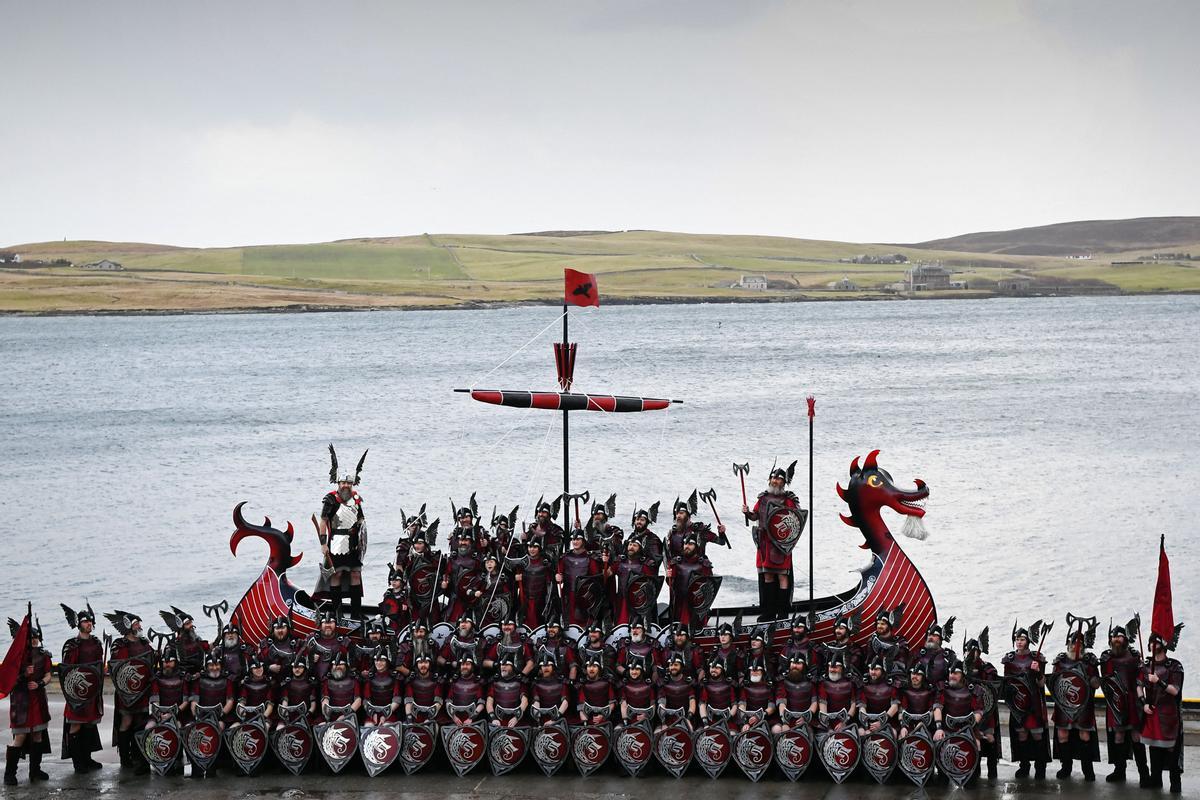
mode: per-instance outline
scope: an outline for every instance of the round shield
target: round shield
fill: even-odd
[[[660,590],[660,585],[652,576],[644,575],[636,575],[630,579],[627,589],[627,603],[632,614],[643,616],[653,615],[657,607],[657,597]]]
[[[761,728],[756,727],[738,734],[733,743],[733,759],[748,777],[753,781],[757,782],[762,776],[770,765],[773,757],[773,748],[771,739],[767,732]]]
[[[803,532],[805,525],[805,520],[795,508],[781,507],[774,510],[769,517],[767,528],[771,543],[783,553],[790,553]]]
[[[607,598],[603,580],[595,579],[591,576],[585,576],[576,580],[574,595],[576,608],[582,610],[590,617],[603,605]]]
[[[702,616],[706,614],[712,606],[719,588],[711,576],[694,576],[688,586],[688,597],[689,607],[696,613]]]
[[[862,762],[867,770],[878,783],[885,783],[897,766],[899,753],[899,746],[893,737],[883,732],[875,732],[867,735],[862,742]]]
[[[173,724],[157,724],[151,729],[137,732],[138,749],[156,775],[163,775],[176,765],[182,750],[182,744],[179,731]]]
[[[975,688],[976,693],[980,699],[982,713],[985,720],[990,717],[996,706],[996,692],[992,685],[985,683],[978,683]]]
[[[402,766],[407,774],[413,774],[426,764],[432,757],[435,751],[436,731],[432,724],[409,724],[404,726],[403,733],[403,746],[400,756]]]
[[[410,572],[410,591],[413,597],[419,599],[429,599],[434,593],[436,588],[437,574],[437,566],[431,563],[423,562]]]
[[[974,736],[967,732],[956,732],[946,736],[937,746],[937,760],[939,769],[960,789],[972,778],[979,763],[978,749]]]
[[[898,763],[899,768],[915,785],[923,787],[932,775],[935,764],[935,755],[932,740],[926,735],[919,733],[911,733],[901,741]]]
[[[490,765],[494,775],[502,775],[512,770],[523,761],[528,751],[529,728],[514,728],[500,727],[492,729],[488,743],[488,753]]]
[[[248,775],[254,771],[265,757],[268,750],[268,739],[265,730],[257,725],[244,724],[226,732],[227,747],[232,758],[242,772]]]
[[[278,760],[294,775],[300,774],[307,764],[312,754],[314,742],[311,730],[305,725],[294,723],[289,723],[273,734],[272,748]]]
[[[339,773],[354,755],[358,746],[358,732],[357,725],[347,720],[342,719],[318,725],[316,735],[317,745],[324,759],[334,773]]]
[[[1101,679],[1101,688],[1104,694],[1107,706],[1107,716],[1111,721],[1111,725],[1115,727],[1129,724],[1130,715],[1129,694],[1120,684],[1112,674]]]
[[[654,753],[654,749],[650,732],[641,725],[631,725],[624,728],[616,734],[613,744],[614,757],[625,771],[632,776],[637,776],[649,762]]]
[[[1056,708],[1070,720],[1074,721],[1078,719],[1092,693],[1087,677],[1077,667],[1055,672],[1053,678],[1053,695],[1055,700]]]
[[[221,745],[220,731],[213,722],[206,720],[198,720],[187,725],[184,732],[184,749],[189,759],[203,771],[207,771],[215,761],[219,753]]]
[[[686,728],[680,725],[671,725],[664,728],[657,734],[654,744],[654,754],[661,765],[676,778],[682,777],[690,764],[694,753],[694,746],[691,734]]]
[[[441,622],[432,626],[427,637],[437,644],[439,648],[454,634],[455,626],[448,622]]]
[[[399,726],[392,724],[382,724],[366,728],[362,731],[359,752],[369,777],[374,777],[388,768],[399,756],[403,744]]]
[[[701,729],[695,734],[693,751],[695,760],[711,778],[717,778],[727,765],[732,753],[732,737],[727,727],[722,724],[716,724]]]
[[[1034,696],[1027,681],[1020,676],[1011,676],[1005,679],[1005,700],[1011,711],[1023,716],[1031,713],[1034,706]]]
[[[812,759],[813,749],[812,742],[806,730],[802,728],[796,728],[791,730],[783,731],[776,736],[775,743],[775,761],[788,779],[792,781],[798,780],[808,767]]]
[[[481,724],[468,724],[466,725],[448,725],[442,728],[443,749],[455,773],[461,777],[481,762],[487,751],[487,737],[486,730]]]
[[[134,705],[143,698],[150,688],[153,678],[149,663],[139,658],[132,658],[120,662],[112,672],[112,676],[115,692],[125,705]]]
[[[584,725],[574,730],[571,750],[577,767],[582,775],[586,777],[593,772],[607,760],[610,752],[610,736],[606,725]]]
[[[102,682],[101,674],[98,666],[94,665],[72,667],[61,674],[60,682],[64,698],[71,707],[77,709],[90,705],[100,693]]]
[[[538,727],[533,733],[530,748],[533,753],[535,761],[547,776],[553,776],[565,762],[570,752],[568,731],[564,722],[559,720],[551,725]]]

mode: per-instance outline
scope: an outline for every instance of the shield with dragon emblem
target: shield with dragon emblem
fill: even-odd
[[[437,565],[429,562],[423,562],[410,571],[410,593],[421,607],[428,608],[436,589],[437,573]]]
[[[937,745],[936,753],[938,769],[957,787],[961,788],[972,778],[979,763],[978,745],[973,734],[967,729],[947,734]]]
[[[569,732],[565,721],[559,719],[548,725],[542,725],[535,729],[531,738],[531,743],[530,747],[535,761],[541,770],[548,776],[552,776],[563,766],[571,752]]]
[[[573,594],[576,609],[582,612],[589,622],[597,619],[607,600],[607,596],[603,575],[585,575],[577,578],[574,585]]]
[[[613,753],[616,760],[627,774],[635,777],[640,774],[650,761],[654,753],[653,737],[649,725],[645,723],[638,723],[624,727],[616,733],[613,743]]]
[[[695,761],[699,764],[709,777],[714,779],[720,776],[729,762],[732,752],[732,736],[727,726],[723,723],[718,723],[702,728],[696,732],[693,738],[693,752]]]
[[[444,726],[441,731],[443,749],[455,773],[460,777],[468,773],[483,760],[487,752],[488,731],[484,723],[473,722],[468,724]]]
[[[1105,698],[1109,723],[1111,728],[1118,728],[1129,724],[1130,717],[1128,700],[1129,694],[1121,685],[1114,675],[1108,675],[1101,679],[1101,689]]]
[[[840,730],[819,733],[817,737],[817,749],[821,763],[835,783],[841,784],[850,774],[858,764],[862,756],[862,751],[856,727],[851,725]]]
[[[121,660],[110,661],[110,672],[115,691],[125,707],[136,706],[145,698],[150,690],[153,679],[152,661],[154,653],[149,653]]]
[[[508,618],[513,610],[513,598],[509,594],[498,591],[494,596],[489,596],[485,591],[487,606],[482,612],[480,624],[491,624]]]
[[[475,606],[481,598],[475,596],[476,591],[483,592],[485,596],[485,582],[481,571],[477,569],[469,569],[461,573],[455,583],[455,596],[468,606]]]
[[[707,618],[722,583],[722,576],[711,576],[693,575],[688,586],[687,599],[691,611],[693,622],[698,623]]]
[[[269,748],[268,736],[265,725],[260,721],[256,720],[232,727],[225,731],[225,745],[232,758],[243,774],[250,775],[263,761]]]
[[[980,700],[981,706],[981,710],[984,720],[989,719],[995,710],[998,696],[999,686],[999,682],[995,682],[980,680],[973,684],[974,691]]]
[[[1088,678],[1080,664],[1073,664],[1068,667],[1055,669],[1051,677],[1051,690],[1057,709],[1072,722],[1078,721],[1092,693]]]
[[[776,735],[774,743],[775,755],[775,761],[789,781],[797,781],[804,773],[812,761],[813,749],[813,744],[809,730],[806,725],[800,725],[788,730],[783,731]]]
[[[1005,676],[1004,683],[1005,700],[1011,712],[1024,716],[1033,712],[1036,695],[1028,672]]]
[[[316,725],[315,738],[317,747],[323,758],[335,774],[340,772],[354,756],[358,749],[359,741],[359,729],[356,717],[351,716]]]
[[[222,742],[220,730],[214,721],[207,719],[198,719],[185,726],[183,744],[185,753],[194,766],[198,766],[202,771],[207,772],[212,766],[220,752]]]
[[[299,775],[307,765],[314,749],[314,741],[312,732],[308,725],[301,722],[290,722],[272,733],[272,749],[280,763],[293,775]]]
[[[645,619],[653,619],[657,617],[657,599],[661,590],[664,578],[661,576],[635,575],[630,578],[626,591],[627,603],[631,616],[639,616]]]
[[[886,723],[877,731],[868,733],[862,738],[861,747],[861,759],[865,768],[877,782],[881,784],[885,783],[897,767],[899,759],[899,746],[890,727]]]
[[[807,512],[787,507],[778,507],[770,513],[767,526],[768,539],[774,549],[785,555],[790,554],[803,532],[807,519]]]
[[[81,711],[92,706],[102,690],[102,670],[99,662],[72,665],[63,665],[59,676],[61,689],[66,703],[75,711]]]
[[[360,733],[359,753],[369,777],[374,777],[383,772],[395,762],[403,748],[404,736],[399,724],[388,723],[363,727]]]
[[[416,772],[426,765],[435,753],[438,731],[435,723],[411,723],[403,725],[403,746],[399,757],[403,768],[406,774],[410,775]]]
[[[146,760],[154,774],[162,776],[175,767],[179,761],[182,751],[182,737],[175,718],[157,721],[149,730],[141,730],[135,733],[135,740],[139,751]]]
[[[911,732],[901,740],[899,753],[898,766],[901,772],[918,787],[924,787],[932,775],[936,761],[934,743],[925,729],[921,727]]]
[[[664,727],[654,738],[654,754],[661,765],[676,778],[682,777],[692,761],[694,752],[694,744],[691,732],[682,725],[676,724]]]
[[[571,749],[578,771],[585,777],[592,773],[607,761],[611,746],[610,725],[581,725],[573,731]]]
[[[528,727],[494,727],[491,732],[488,743],[488,757],[490,766],[494,775],[502,775],[514,769],[524,760],[529,750],[531,731]]]
[[[734,739],[732,745],[732,755],[734,761],[751,780],[755,782],[759,781],[771,764],[773,757],[773,749],[771,737],[764,727],[758,726],[738,734]]]

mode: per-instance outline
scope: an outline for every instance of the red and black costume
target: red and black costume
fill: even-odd
[[[298,656],[289,667],[287,677],[280,683],[276,693],[276,701],[278,706],[303,706],[305,710],[305,717],[311,722],[316,719],[319,698],[320,684],[312,675],[303,656]],[[301,676],[297,676],[292,668],[297,665],[301,666],[305,669]]]
[[[644,715],[647,722],[653,718],[656,701],[656,696],[653,679],[649,669],[640,659],[633,662],[642,667],[642,674],[636,680],[631,677],[624,678],[620,683],[619,700],[624,706],[622,714],[622,722],[630,725],[639,714]]]
[[[692,674],[688,674],[686,668],[678,674],[673,674],[669,670],[660,677],[657,695],[660,718],[664,724],[676,721],[690,727],[692,706],[696,696],[696,681]]]
[[[730,720],[736,711],[737,697],[737,689],[726,671],[722,671],[715,677],[710,669],[708,674],[700,685],[699,693],[701,724],[706,725],[716,721],[718,715]]]
[[[9,696],[9,722],[14,741],[19,737],[25,737],[21,745],[13,744],[6,750],[5,785],[16,785],[19,761],[26,754],[30,755],[29,777],[31,783],[49,778],[40,768],[42,755],[50,752],[48,729],[50,715],[45,685],[53,671],[50,655],[40,645],[42,638],[41,626],[28,618],[28,646],[22,651]],[[17,638],[22,624],[10,618],[8,622],[13,640]]]
[[[894,731],[898,729],[899,722],[892,708],[899,705],[899,693],[893,680],[883,673],[877,678],[871,677],[869,670],[868,674],[859,691],[860,713],[871,715],[888,715],[887,724],[892,727]],[[874,662],[882,667],[882,661]]]
[[[402,718],[402,703],[405,696],[404,682],[389,668],[379,670],[373,666],[371,670],[362,681],[361,694],[368,707],[367,720],[368,724],[383,724],[399,722]],[[370,707],[387,709],[375,714]],[[395,709],[390,708],[395,703]]]
[[[563,602],[567,625],[586,625],[590,623],[593,612],[581,599],[577,590],[580,579],[589,576],[597,576],[602,574],[601,562],[585,549],[581,532],[577,531],[572,537],[572,548],[565,553],[557,563],[557,574],[562,577]]]
[[[759,494],[754,505],[746,515],[746,520],[754,523],[752,534],[756,547],[756,566],[758,570],[762,610],[773,619],[787,614],[791,603],[793,567],[791,549],[807,521],[807,511],[803,509],[797,496],[785,488],[791,481],[796,465],[794,460],[787,469],[774,468],[768,479],[781,481],[782,485],[778,490],[769,489]],[[800,529],[780,538],[772,529],[772,519],[785,509],[796,512],[779,517]],[[781,581],[785,581],[788,587],[782,588]]]
[[[670,614],[671,620],[694,629],[702,627],[707,623],[707,616],[697,617],[689,601],[691,597],[690,588],[694,579],[713,576],[713,568],[711,563],[702,553],[698,547],[692,554],[682,552],[669,560],[668,579],[670,583],[672,604]],[[688,541],[698,541],[689,535]]]
[[[502,623],[502,631],[500,636],[489,640],[484,651],[483,665],[486,669],[494,671],[505,658],[512,660],[517,675],[527,675],[532,671],[534,662],[532,646],[522,633],[517,630],[515,620],[510,618]]]
[[[520,674],[514,670],[509,676],[499,675],[492,680],[487,690],[487,696],[492,706],[494,719],[505,725],[518,724],[523,715],[522,702],[527,699],[524,683]],[[511,723],[513,719],[517,719],[517,723]]]
[[[334,677],[332,671],[321,681],[321,691],[323,703],[327,705],[329,709],[338,709],[352,706],[356,700],[361,700],[362,692],[359,680],[347,669],[341,678]],[[326,712],[326,716],[334,712]]]
[[[937,687],[944,686],[951,666],[959,660],[954,651],[941,643],[951,640],[955,618],[951,616],[942,627],[936,623],[931,624],[926,633],[926,644],[910,658],[909,665],[920,664],[924,666],[930,683]],[[932,638],[934,644],[929,644]]]
[[[796,655],[800,655],[803,659],[810,674],[819,675],[824,672],[824,664],[820,645],[812,641],[809,636],[809,626],[805,619],[799,615],[792,619],[791,626],[791,633],[789,637],[779,649],[777,661],[777,675],[783,675],[788,671],[791,658]]]
[[[812,681],[806,664],[796,666],[803,669],[798,675],[793,675],[790,668],[775,685],[775,698],[781,723],[789,727],[793,725],[798,715],[812,710],[814,701],[818,700],[818,687]]]
[[[1151,788],[1162,787],[1162,771],[1169,771],[1172,792],[1179,792],[1183,765],[1182,691],[1184,680],[1184,667],[1178,660],[1166,654],[1176,646],[1181,626],[1176,626],[1171,642],[1167,643],[1159,633],[1152,633],[1147,642],[1153,655],[1141,669],[1138,680],[1138,690],[1143,706],[1141,741],[1149,750],[1149,778],[1146,784]],[[1154,676],[1158,679],[1152,683],[1150,676]]]
[[[652,576],[656,574],[656,566],[645,556],[639,552],[635,556],[628,553],[620,555],[615,562],[611,558],[607,566],[609,574],[615,578],[615,592],[611,599],[613,611],[613,624],[618,625],[628,624],[636,611],[631,606],[629,594],[633,579],[638,576]]]
[[[356,620],[361,617],[361,603],[363,592],[361,573],[367,545],[367,535],[362,496],[353,488],[359,485],[366,456],[364,452],[357,465],[354,475],[337,476],[338,462],[332,443],[329,445],[331,465],[329,481],[338,487],[324,496],[320,516],[319,536],[328,553],[314,596],[323,597],[327,593],[332,600],[334,618],[340,616],[342,597],[350,597],[351,617]]]
[[[1057,777],[1064,779],[1070,776],[1073,761],[1079,760],[1086,781],[1094,780],[1094,763],[1100,760],[1095,710],[1094,691],[1100,686],[1098,661],[1095,655],[1087,650],[1094,642],[1097,621],[1095,617],[1085,620],[1068,615],[1067,651],[1059,653],[1053,661],[1050,683],[1056,700],[1052,718],[1054,727],[1053,754],[1062,764]]]
[[[1100,683],[1108,704],[1105,718],[1107,741],[1108,762],[1114,765],[1114,772],[1108,778],[1109,782],[1124,782],[1127,763],[1132,753],[1141,779],[1146,780],[1148,775],[1145,747],[1140,741],[1143,712],[1138,696],[1137,684],[1142,662],[1129,646],[1129,632],[1126,627],[1117,625],[1109,630],[1110,648],[1105,650],[1099,658]],[[1137,624],[1136,618],[1130,623]]]
[[[652,574],[656,574],[665,557],[664,547],[662,539],[651,530],[650,526],[656,522],[658,513],[659,503],[655,502],[648,510],[640,509],[635,512],[632,518],[632,527],[627,541],[638,541],[641,551],[650,563],[653,570]]]
[[[551,659],[554,663],[557,675],[561,678],[575,680],[577,669],[577,663],[575,650],[571,642],[563,636],[560,621],[556,618],[548,621],[546,634],[536,645],[534,649],[534,658],[539,665],[547,658]]]
[[[610,679],[615,675],[617,659],[615,649],[606,643],[602,635],[602,629],[598,624],[594,624],[589,627],[585,636],[580,639],[576,647],[576,657],[578,662],[586,664],[593,660],[599,664],[603,675]]]
[[[482,564],[469,533],[464,529],[456,529],[457,537],[455,550],[446,563],[443,575],[443,586],[449,595],[449,605],[444,619],[457,620],[469,613],[474,613],[477,604],[484,596]]]
[[[297,655],[297,644],[291,633],[287,618],[283,617],[273,623],[272,634],[261,641],[257,649],[257,657],[264,665],[269,676],[277,686],[288,676],[291,665]]]
[[[548,555],[540,539],[536,546],[529,549],[525,556],[519,559],[513,559],[518,586],[518,616],[524,624],[532,628],[537,627],[543,622],[552,593],[552,589],[556,567],[552,556]]]
[[[422,658],[405,683],[404,695],[406,708],[412,704],[412,721],[421,722],[429,721],[438,714],[444,698],[442,683],[432,669],[432,662]]]
[[[976,639],[968,639],[964,644],[964,677],[967,683],[981,699],[983,716],[977,728],[980,740],[980,755],[988,760],[988,778],[996,778],[998,760],[1002,757],[1002,747],[999,726],[999,703],[1002,685],[996,667],[981,657],[988,649],[989,630],[985,627]]]
[[[537,717],[548,720],[556,718],[557,712],[567,694],[567,685],[563,676],[555,672],[548,677],[539,673],[531,688],[531,702]]]
[[[847,676],[843,670],[842,674],[836,679],[827,675],[818,685],[818,699],[823,706],[824,713],[835,714],[844,710],[849,711],[857,704],[859,693],[856,684]]]
[[[480,661],[483,643],[475,633],[472,623],[470,628],[466,630],[460,625],[445,641],[438,655],[437,662],[441,668],[453,676],[457,675],[461,662],[468,660],[476,664]]]
[[[91,759],[90,754],[102,749],[97,726],[104,713],[102,688],[104,664],[104,649],[100,640],[90,633],[96,621],[90,607],[77,613],[63,605],[64,612],[71,627],[80,627],[80,633],[64,642],[59,668],[60,681],[67,702],[64,711],[63,758],[71,758],[76,772],[84,772],[101,768],[99,763]]]
[[[486,695],[486,691],[482,681],[472,669],[469,674],[464,675],[460,669],[454,678],[446,687],[445,700],[447,712],[450,716],[452,723],[464,719],[473,721],[480,718],[483,711],[483,706]]]
[[[738,721],[744,725],[750,725],[752,717],[756,720],[753,724],[767,723],[774,714],[775,708],[775,691],[767,677],[767,668],[765,663],[756,662],[750,665],[749,669],[756,671],[761,671],[761,678],[758,682],[748,678],[742,685],[739,691],[739,712]]]
[[[885,665],[885,671],[889,676],[903,679],[910,665],[910,655],[907,643],[904,638],[894,633],[900,623],[903,611],[902,606],[889,611],[881,611],[876,615],[875,628],[859,656],[859,667],[881,658]]]
[[[555,523],[554,519],[557,515],[561,498],[552,505],[539,500],[536,510],[534,523],[526,529],[524,535],[526,542],[536,539],[540,540],[544,554],[551,559],[556,558],[562,551],[564,544],[564,531],[562,527]]]
[[[335,656],[348,654],[348,643],[345,637],[335,633],[328,634],[322,630],[318,630],[307,638],[303,647],[303,652],[317,681],[323,681],[328,674]],[[329,616],[322,619],[322,627],[333,618]]]
[[[640,659],[645,666],[647,673],[652,673],[659,662],[659,646],[657,641],[645,634],[644,624],[640,619],[635,621],[632,635],[621,640],[618,644],[616,650],[616,670],[618,674],[624,675],[632,659]],[[638,637],[635,641],[634,635]]]
[[[659,650],[659,657],[660,667],[664,670],[674,658],[678,657],[683,663],[684,674],[692,678],[700,676],[703,665],[703,656],[701,650],[691,640],[687,628],[679,623],[672,623],[670,636],[665,646]],[[730,679],[735,679],[739,676],[729,675]]]
[[[1034,762],[1037,778],[1044,778],[1045,765],[1050,759],[1049,741],[1046,736],[1047,712],[1045,698],[1045,657],[1029,649],[1030,632],[1022,627],[1014,630],[1014,643],[1020,638],[1024,643],[1023,648],[1008,652],[1002,659],[1006,704],[1009,710],[1009,731],[1012,759],[1020,762],[1018,777],[1028,776],[1030,762]]]
[[[597,677],[591,678],[585,676],[579,681],[576,692],[578,704],[577,709],[579,720],[586,722],[590,722],[593,716],[600,715],[610,719],[612,710],[616,701],[616,693],[612,683],[602,671]]]

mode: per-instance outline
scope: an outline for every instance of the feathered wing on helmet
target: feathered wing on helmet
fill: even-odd
[[[520,506],[518,505],[511,510],[507,517],[509,528],[511,531],[515,531],[517,522],[518,514]]]
[[[687,505],[690,514],[695,515],[698,509],[698,490],[695,488],[688,498]]]
[[[440,522],[440,518],[435,518],[424,531],[424,537],[428,546],[432,549],[436,543],[438,528]]]
[[[982,653],[987,654],[989,651],[989,627],[985,626],[981,631],[978,637],[979,644]]]
[[[67,623],[70,628],[74,629],[78,627],[78,620],[76,612],[66,605],[67,604],[59,603],[62,609]]]
[[[950,616],[943,626],[943,632],[942,637],[944,645],[952,640],[954,627],[956,620],[956,616]]]
[[[658,515],[661,501],[656,501],[648,508],[648,514],[651,525],[656,522]]]
[[[10,638],[15,639],[22,624],[10,617],[7,620],[8,626],[10,633]]]
[[[369,449],[364,451],[357,464],[353,484],[358,485],[361,479],[361,474],[365,461]]]
[[[797,460],[793,460],[786,470],[786,477],[785,484],[790,485],[794,477],[795,472],[797,464]]]
[[[328,448],[329,450],[331,463],[329,475],[329,482],[336,484],[338,481],[338,461],[334,447],[330,442]]]
[[[604,505],[608,518],[613,519],[616,513],[616,504],[617,496],[614,492],[605,502]]]
[[[182,628],[182,621],[179,615],[173,611],[160,610],[159,613],[161,617],[172,632],[177,634]]]
[[[131,629],[134,619],[139,618],[134,614],[119,610],[114,610],[114,612],[104,614],[105,618],[110,622],[120,635],[126,635]]]
[[[476,497],[476,492],[472,492],[468,504],[473,520],[479,520],[478,505]]]

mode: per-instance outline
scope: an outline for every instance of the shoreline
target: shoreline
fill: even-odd
[[[9,310],[0,308],[0,317],[74,317],[177,316],[255,314],[293,314],[343,312],[349,313],[378,312],[492,310],[546,305],[550,301],[543,299],[494,301],[470,301],[442,304],[417,304],[371,305],[298,303],[288,305],[216,307],[200,309],[172,308],[150,309]],[[1199,295],[1200,291],[1184,290],[1136,292],[1112,291],[1043,294],[1039,293],[1017,294],[982,293],[937,293],[909,295],[817,296],[806,295],[757,297],[653,296],[603,299],[604,306],[778,304],[787,303],[854,302],[882,302],[1015,299],[1030,300],[1056,298],[1097,297],[1182,296]]]

